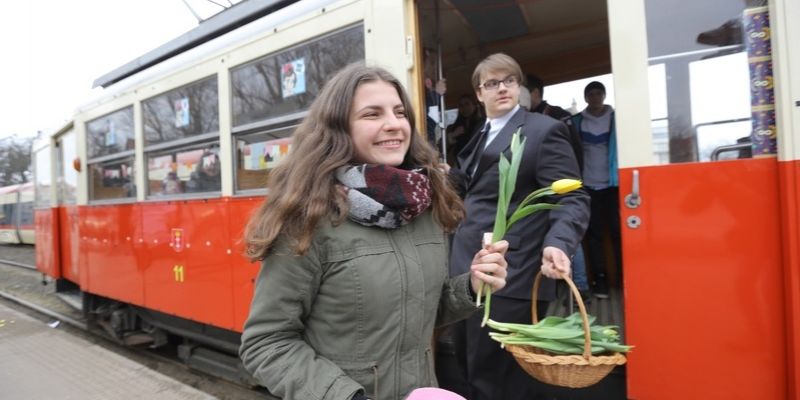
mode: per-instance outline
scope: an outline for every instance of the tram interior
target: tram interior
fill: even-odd
[[[434,55],[441,48],[442,75],[446,81],[445,105],[448,112],[455,113],[461,96],[472,94],[471,75],[478,62],[490,54],[502,52],[514,58],[520,65],[524,74],[537,75],[544,83],[544,100],[575,113],[583,109],[583,88],[591,79],[605,80],[607,89],[611,88],[611,69],[606,1],[560,0],[518,1],[514,2],[499,0],[477,2],[468,0],[439,0],[438,5],[433,1],[419,2],[418,14],[423,47],[432,50]],[[589,312],[605,323],[623,325],[622,310],[621,280],[618,273],[611,268],[607,272],[610,279],[611,292],[608,300],[589,299]],[[568,292],[565,285],[560,292],[565,301],[553,302],[550,312],[567,314]],[[548,97],[549,89],[560,84],[559,93],[570,87],[575,91],[567,97],[561,96],[561,103]],[[613,254],[609,240],[606,257],[610,259],[605,265],[612,265]],[[609,92],[607,104],[613,104],[613,93]],[[591,282],[591,266],[588,275]]]
[[[490,54],[501,52],[513,57],[521,66],[523,74],[534,74],[544,81],[543,100],[568,110],[573,114],[583,109],[583,88],[590,80],[602,77],[607,88],[612,87],[607,8],[605,1],[562,0],[508,1],[435,0],[417,2],[422,51],[427,49],[425,78],[438,78],[439,65],[434,66],[430,59],[441,60],[441,76],[446,79],[445,107],[451,115],[444,120],[453,121],[458,112],[458,105],[464,95],[475,95],[471,83],[471,75],[478,62]],[[610,296],[606,299],[587,299],[587,311],[598,318],[599,323],[623,326],[623,309],[619,275],[609,269]],[[463,389],[464,379],[450,371],[459,370],[453,339],[446,330],[439,337],[437,345],[437,370],[441,386],[454,390]],[[578,309],[565,283],[558,291],[559,298],[550,304],[548,315],[567,315]],[[601,390],[612,398],[624,398],[624,373],[621,369],[590,391]],[[549,96],[548,89],[563,83],[560,102]],[[608,261],[612,261],[613,253],[609,239],[606,254]],[[552,388],[554,396],[568,395]],[[451,164],[455,157],[451,154],[447,158]],[[590,398],[594,394],[580,392]],[[563,93],[570,89],[575,93]]]

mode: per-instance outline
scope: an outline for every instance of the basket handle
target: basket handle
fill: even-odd
[[[583,322],[584,332],[584,349],[583,356],[587,361],[591,356],[591,339],[589,327],[588,315],[585,306],[578,289],[568,275],[559,271],[560,274],[570,288],[577,301]],[[541,271],[539,271],[535,278],[532,290],[531,305],[531,311],[533,323],[534,324],[538,323],[537,306],[538,290],[542,275]]]

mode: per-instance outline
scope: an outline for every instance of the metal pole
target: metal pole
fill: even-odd
[[[438,81],[443,80],[442,54],[440,28],[440,23],[439,0],[434,0],[435,10],[435,19],[436,29],[435,33],[437,48],[437,59],[438,75],[436,80],[433,84],[435,92]],[[445,112],[444,95],[440,94],[439,97],[439,124],[441,135],[441,153],[443,162],[447,162],[447,141],[445,125]]]

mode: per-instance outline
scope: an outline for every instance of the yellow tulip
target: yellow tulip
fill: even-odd
[[[582,187],[582,183],[580,180],[570,179],[562,179],[557,181],[556,181],[551,185],[551,189],[557,194],[564,194],[580,188]]]

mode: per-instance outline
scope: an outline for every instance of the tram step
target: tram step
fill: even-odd
[[[83,293],[79,290],[69,290],[63,291],[56,292],[56,295],[63,301],[72,307],[80,311],[84,310],[83,309]]]

